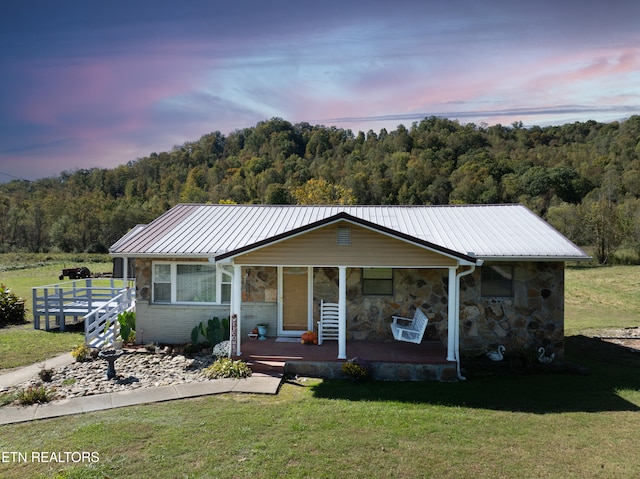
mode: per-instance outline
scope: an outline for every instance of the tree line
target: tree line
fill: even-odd
[[[353,133],[348,129],[289,122],[277,117],[225,135],[217,131],[175,147],[170,151],[150,154],[112,169],[93,168],[64,171],[58,176],[31,182],[16,180],[0,185],[0,252],[15,251],[103,252],[136,224],[147,223],[177,203],[342,204],[422,205],[498,203],[523,203],[576,243],[590,248],[598,262],[637,262],[640,254],[640,115],[621,122],[602,123],[591,121],[554,126],[525,128],[520,121],[508,126],[465,124],[439,117],[427,117],[408,128],[401,124],[396,129]]]

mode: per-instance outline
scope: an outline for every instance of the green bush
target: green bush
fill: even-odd
[[[38,403],[46,403],[52,400],[55,395],[56,391],[54,388],[49,388],[42,386],[29,386],[29,387],[18,392],[18,400],[21,404],[26,405],[30,405]]]
[[[351,377],[355,380],[359,381],[371,378],[373,374],[373,368],[371,364],[368,360],[364,358],[355,357],[345,362],[342,366],[342,371],[347,375]]]
[[[0,328],[8,324],[18,324],[26,321],[26,317],[23,299],[19,297],[3,284],[0,284]]]
[[[221,358],[217,360],[210,366],[203,370],[203,374],[209,379],[228,378],[238,378],[236,379],[245,378],[251,376],[252,372],[247,363],[241,360],[233,360],[229,358]]]
[[[206,322],[203,321],[192,329],[191,336],[192,344],[196,345],[201,343],[199,339],[202,336],[209,345],[212,346],[229,339],[229,319],[225,318],[221,319],[217,317],[214,317]]]
[[[136,313],[132,311],[126,311],[118,314],[117,319],[120,325],[120,335],[122,339],[125,344],[131,342],[135,341],[135,327]]]

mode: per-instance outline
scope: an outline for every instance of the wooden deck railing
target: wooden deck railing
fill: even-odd
[[[85,331],[85,342],[92,347],[100,348],[107,344],[112,344],[118,335],[119,325],[117,318],[118,314],[127,311],[131,311],[135,309],[135,302],[132,291],[129,287],[120,291],[119,294],[84,317]]]
[[[109,280],[108,285],[96,285],[93,280],[88,278],[32,288],[32,306],[34,318],[34,329],[40,329],[42,317],[45,321],[45,329],[58,328],[64,332],[66,318],[71,317],[75,322],[109,302],[127,286],[122,280],[113,279]],[[104,283],[104,279],[99,282]]]

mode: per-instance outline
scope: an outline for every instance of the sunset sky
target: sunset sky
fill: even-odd
[[[640,2],[633,0],[476,1],[458,0],[333,1],[210,1],[114,0],[107,2],[64,0],[8,0],[3,2],[0,40],[0,182],[18,178],[35,179],[78,168],[111,167],[193,140],[218,129],[223,135],[273,117],[364,131],[397,128],[434,114],[480,125],[522,121],[527,126],[594,120],[603,122],[622,120],[640,112]]]

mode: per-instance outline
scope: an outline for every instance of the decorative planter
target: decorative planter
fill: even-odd
[[[265,325],[259,325],[258,328],[258,335],[259,333],[258,339],[261,340],[266,340],[267,328],[267,326]]]

